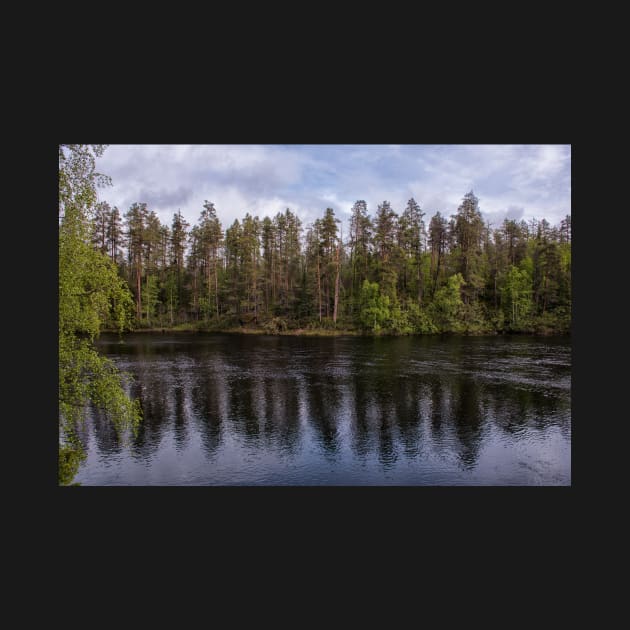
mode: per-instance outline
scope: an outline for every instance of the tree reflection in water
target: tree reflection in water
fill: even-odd
[[[531,431],[543,432],[555,426],[561,428],[570,441],[570,391],[564,384],[570,376],[570,350],[566,345],[534,342],[471,339],[443,340],[438,338],[366,339],[258,338],[220,336],[181,341],[176,337],[162,337],[161,344],[153,343],[151,336],[137,336],[124,345],[101,343],[101,347],[136,377],[130,393],[141,401],[144,419],[131,443],[132,456],[146,463],[158,452],[167,435],[181,454],[198,443],[209,461],[220,454],[227,441],[295,460],[318,453],[330,464],[344,460],[355,466],[378,464],[383,472],[397,469],[404,462],[421,462],[431,455],[466,470],[473,471],[488,439],[514,440]],[[92,433],[95,449],[105,458],[124,451],[122,442],[110,425],[93,409],[87,428],[78,431],[86,447]],[[541,363],[540,352],[552,353],[554,359]],[[516,358],[513,366],[508,362],[512,352]],[[312,438],[314,449],[306,443]]]

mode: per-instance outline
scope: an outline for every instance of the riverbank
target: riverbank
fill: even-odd
[[[469,337],[515,335],[522,335],[546,337],[553,336],[570,336],[570,331],[545,328],[537,330],[526,330],[522,331],[506,330],[499,331],[489,329],[469,331],[447,331],[432,333],[398,333],[390,331],[371,332],[352,329],[303,328],[280,330],[270,330],[260,327],[256,328],[244,326],[217,328],[187,324],[183,324],[170,327],[145,327],[128,330],[123,333],[175,334],[202,334],[213,333],[251,335],[262,335],[304,337],[384,337],[407,336],[460,336]],[[117,333],[117,330],[109,329],[102,329],[102,333]]]
[[[386,334],[378,335],[355,330],[337,329],[291,329],[275,331],[266,330],[262,328],[240,327],[215,328],[199,327],[194,327],[187,325],[179,325],[181,326],[167,327],[138,328],[126,331],[122,334],[131,333],[136,334],[141,333],[164,334],[171,334],[175,333],[188,334],[218,333],[225,334],[266,335],[283,336],[333,337],[340,336],[391,336]],[[102,329],[101,333],[117,333],[117,330],[109,329]]]

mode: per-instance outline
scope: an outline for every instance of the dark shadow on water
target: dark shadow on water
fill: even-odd
[[[314,430],[319,444],[323,447],[325,453],[328,457],[333,456],[339,450],[339,434],[338,430],[339,412],[341,397],[338,385],[334,376],[319,373],[311,376],[306,387],[306,405],[308,421]]]
[[[200,435],[202,447],[208,457],[212,457],[220,446],[223,422],[223,417],[220,403],[223,385],[217,377],[212,374],[206,374],[200,369],[195,370],[198,377],[189,379],[188,384],[196,427]]]
[[[459,380],[453,385],[450,396],[453,401],[453,412],[452,416],[457,439],[455,446],[459,458],[465,468],[472,469],[476,463],[481,442],[481,437],[484,420],[481,412],[480,393],[480,386],[471,379],[464,378]]]
[[[288,376],[284,378],[273,378],[267,377],[263,379],[260,405],[263,410],[263,431],[267,444],[271,446],[275,445],[284,452],[291,454],[295,453],[301,433],[300,426],[300,403],[298,378]]]

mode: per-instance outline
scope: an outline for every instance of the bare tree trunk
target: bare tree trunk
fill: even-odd
[[[284,272],[284,308],[289,308],[289,243],[287,243],[285,251]]]
[[[319,315],[319,320],[321,323],[322,317],[322,310],[321,289],[320,266],[320,262],[319,251],[317,257],[317,275],[318,293]]]
[[[254,309],[254,317],[257,322],[257,304],[258,300],[257,291],[257,256],[255,250],[253,256],[254,261],[253,272],[253,287]]]
[[[216,308],[216,312],[217,320],[219,317],[219,310],[218,289],[218,275],[217,262],[215,257],[214,273],[215,279],[215,296]]]
[[[275,243],[274,243],[271,255],[271,294],[272,300],[274,303],[276,299],[275,280]]]
[[[421,306],[422,304],[423,290],[422,271],[422,267],[421,256],[417,259],[418,275],[418,305]]]
[[[197,268],[195,267],[193,271],[192,285],[193,293],[192,297],[193,299],[193,310],[197,316],[198,312],[197,305]]]
[[[137,280],[136,284],[137,294],[137,317],[140,322],[142,317],[141,294],[141,264],[139,256],[136,263],[136,272]]]
[[[147,297],[147,324],[151,325],[150,324],[150,296],[149,277],[150,273],[148,270],[146,279]]]
[[[215,307],[217,320],[219,317],[219,313],[218,290],[218,263],[217,248],[215,243],[212,250],[212,256],[214,276]],[[210,282],[210,275],[208,278],[208,282]],[[209,300],[208,308],[210,308],[210,302]]]
[[[171,327],[173,324],[173,296],[172,279],[170,283],[170,319]]]
[[[441,251],[439,248],[438,252],[436,270],[434,282],[433,293],[434,296],[437,289],[437,285],[439,280],[440,265],[441,259]]]
[[[335,287],[334,302],[333,321],[336,327],[338,306],[339,288],[340,275],[339,258],[339,254],[340,244],[337,248],[336,261],[336,274]]]
[[[269,304],[270,306],[269,291],[271,278],[266,268],[265,273],[266,277],[265,278],[265,310],[268,314],[269,312]]]
[[[355,260],[354,249],[351,257],[352,274],[351,287],[350,304],[351,314],[354,314],[354,289],[356,282],[356,273]]]
[[[207,298],[208,300],[206,308],[206,313],[205,317],[208,322],[210,318],[209,311],[210,313],[211,295],[211,270],[209,256],[206,259],[206,281],[208,289],[208,294]]]

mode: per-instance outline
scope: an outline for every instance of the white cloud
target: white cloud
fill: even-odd
[[[191,224],[197,220],[205,199],[214,202],[224,226],[231,224],[235,218],[241,219],[247,211],[254,212],[259,208],[266,214],[273,206],[274,191],[299,182],[304,166],[309,161],[298,152],[281,148],[239,145],[224,146],[180,145],[111,145],[97,164],[100,171],[112,176],[113,187],[102,190],[100,196],[125,212],[133,202],[146,202],[158,215],[162,221],[170,224],[173,213],[179,209]],[[278,200],[282,204],[291,206],[290,201]]]
[[[343,220],[345,235],[350,209],[356,200],[365,199],[373,217],[379,204],[388,199],[399,214],[413,195],[426,213],[426,222],[439,210],[445,216],[455,213],[465,194],[472,189],[479,198],[483,215],[494,223],[518,214],[524,219],[544,217],[555,224],[570,212],[570,145],[443,145],[427,146],[393,145],[316,145],[296,146],[264,145],[111,145],[97,163],[99,170],[111,176],[114,186],[101,191],[100,196],[125,212],[133,202],[146,201],[163,222],[170,225],[174,213],[179,209],[191,224],[196,222],[206,199],[215,203],[224,228],[249,212],[260,217],[272,216],[288,207],[300,217],[304,226],[322,215],[327,206],[333,207],[337,217]]]

